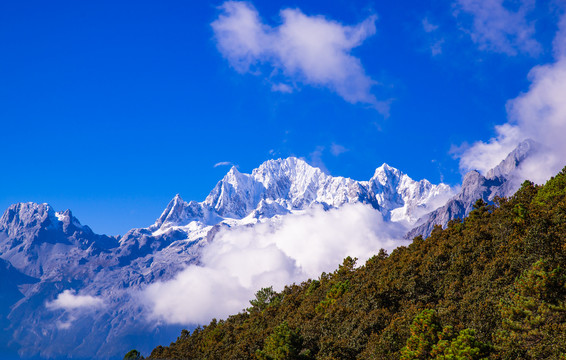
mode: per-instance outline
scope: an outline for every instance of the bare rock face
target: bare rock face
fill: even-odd
[[[518,176],[517,171],[525,159],[536,151],[537,145],[533,140],[527,139],[522,142],[497,166],[487,172],[485,176],[474,170],[467,173],[464,177],[460,192],[448,201],[445,205],[426,215],[418,221],[418,225],[407,233],[406,238],[411,239],[418,236],[428,237],[437,224],[445,228],[450,220],[459,218],[462,219],[472,211],[474,204],[479,198],[489,203],[497,196],[502,197],[510,196],[515,193],[524,179]]]

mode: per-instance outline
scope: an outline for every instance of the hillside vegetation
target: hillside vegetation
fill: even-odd
[[[464,221],[452,220],[445,231],[437,227],[426,241],[417,236],[410,246],[398,248],[389,255],[382,251],[356,269],[354,259],[347,258],[336,271],[298,285],[294,284],[277,293],[268,288],[258,292],[250,307],[240,313],[189,332],[184,330],[175,342],[166,347],[158,346],[149,357],[154,359],[379,359],[566,359],[566,168],[542,187],[526,181],[517,193],[509,199],[496,199],[496,206],[478,201],[470,215]]]

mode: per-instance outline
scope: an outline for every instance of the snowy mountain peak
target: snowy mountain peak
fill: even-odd
[[[161,215],[152,227],[159,228],[165,224],[169,226],[184,224],[192,218],[201,218],[203,214],[198,203],[192,201],[188,203],[183,200],[179,194],[176,194],[167,206]]]
[[[450,187],[444,184],[433,185],[426,180],[415,181],[397,169],[386,164],[380,166],[369,181],[358,181],[348,178],[331,176],[301,159],[291,157],[283,159],[267,160],[249,174],[240,172],[236,167],[232,167],[201,204],[193,201],[187,204],[178,195],[172,200],[151,230],[159,229],[160,233],[166,232],[168,228],[188,226],[194,220],[203,225],[214,225],[227,220],[233,225],[233,221],[257,219],[259,220],[304,210],[316,205],[321,205],[326,209],[339,207],[347,203],[366,203],[381,211],[385,217],[399,221],[413,222],[426,211],[432,211],[431,206],[447,195],[452,195]]]
[[[375,171],[370,181],[377,181],[379,184],[384,185],[394,183],[398,183],[401,178],[406,175],[399,170],[385,163],[378,167]]]
[[[62,212],[55,212],[55,216],[60,223],[62,224],[63,228],[67,231],[70,227],[74,227],[79,229],[83,229],[84,228],[81,224],[79,220],[73,216],[71,210],[68,209]]]
[[[410,224],[414,223],[423,215],[433,210],[442,205],[447,199],[453,195],[453,191],[448,185],[444,184],[433,185],[426,178],[417,182],[399,170],[385,163],[375,170],[375,172],[369,183],[372,191],[377,194],[377,200],[382,208],[382,212],[389,216],[392,221]]]
[[[269,160],[263,163],[257,168],[253,170],[251,176],[257,181],[261,182],[267,189],[284,179],[291,183],[296,184],[312,181],[321,177],[325,177],[324,173],[318,168],[311,166],[304,160],[293,157],[283,159]]]

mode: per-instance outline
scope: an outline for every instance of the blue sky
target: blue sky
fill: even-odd
[[[22,201],[48,202],[57,210],[71,209],[76,217],[99,233],[122,234],[131,228],[150,226],[177,192],[186,200],[202,200],[230,167],[214,164],[230,162],[246,173],[269,158],[299,156],[333,174],[365,181],[383,161],[415,178],[457,185],[464,169],[500,160],[501,155],[527,134],[540,141],[545,140],[521,114],[534,113],[536,94],[545,94],[556,111],[548,123],[559,127],[547,131],[558,135],[566,122],[559,103],[565,89],[548,81],[561,75],[563,53],[561,17],[563,9],[560,1],[514,1],[480,0],[428,1],[257,1],[245,3],[191,1],[21,1],[0,3],[0,148],[3,158],[0,174],[0,209]],[[557,157],[564,155],[562,148],[552,150]],[[493,158],[485,160],[486,148]]]

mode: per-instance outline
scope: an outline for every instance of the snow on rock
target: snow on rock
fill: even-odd
[[[434,185],[426,180],[415,181],[395,168],[383,164],[369,181],[358,181],[348,178],[331,176],[295,157],[266,161],[249,174],[241,173],[235,166],[218,182],[203,202],[185,201],[177,194],[153,224],[147,228],[133,229],[120,237],[97,235],[87,226],[80,223],[70,211],[56,212],[47,204],[23,203],[11,205],[0,218],[0,260],[5,261],[23,276],[13,297],[19,300],[14,304],[1,304],[0,312],[7,323],[7,333],[12,336],[1,341],[0,349],[9,343],[24,356],[109,358],[119,357],[135,346],[144,353],[177,335],[181,328],[147,321],[142,315],[145,311],[136,294],[150,284],[171,279],[189,264],[198,264],[202,250],[220,230],[272,221],[276,222],[287,216],[304,213],[314,208],[327,210],[355,203],[366,204],[381,212],[385,220],[410,226],[423,214],[443,205],[442,201],[452,195],[452,189],[444,184]],[[94,308],[55,308],[46,306],[65,294],[100,299],[101,306]]]

